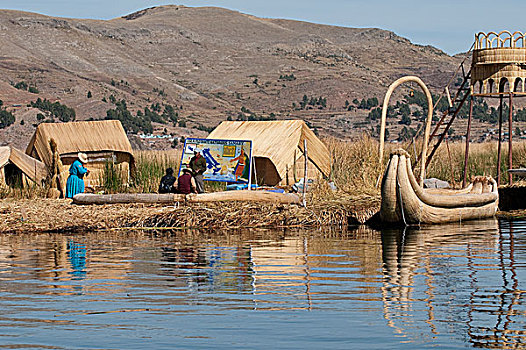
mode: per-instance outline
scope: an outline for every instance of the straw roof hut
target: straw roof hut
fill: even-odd
[[[90,176],[84,179],[87,186],[98,186],[106,164],[109,162],[117,166],[117,170],[129,177],[130,172],[135,164],[131,145],[120,122],[116,120],[103,120],[101,121],[88,121],[64,123],[43,123],[38,126],[27,147],[26,154],[40,160],[49,167],[53,167],[53,153],[49,141],[54,140],[56,144],[56,149],[62,163],[60,167],[60,179],[63,193],[68,175],[69,166],[76,160],[78,152],[82,152],[88,154],[88,162],[87,166],[90,170]]]
[[[28,179],[35,183],[40,184],[47,178],[47,170],[45,164],[27,155],[23,152],[10,146],[6,146],[4,147],[0,147],[0,184],[12,186],[17,185],[25,185]]]
[[[290,185],[303,177],[304,169],[304,160],[303,156],[304,140],[307,140],[308,168],[308,178],[329,177],[331,170],[331,160],[329,150],[306,124],[301,120],[283,120],[281,121],[225,121],[212,131],[208,138],[216,139],[250,140],[254,143],[252,152],[255,162],[255,172],[258,184],[275,185]]]

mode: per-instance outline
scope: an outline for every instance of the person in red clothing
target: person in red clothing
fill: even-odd
[[[174,184],[174,188],[175,188],[177,193],[185,194],[196,193],[197,193],[196,184],[194,177],[192,175],[192,170],[188,168],[184,168],[183,171],[182,175],[176,180]]]

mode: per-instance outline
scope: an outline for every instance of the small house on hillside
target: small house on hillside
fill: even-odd
[[[52,139],[56,142],[57,152],[62,163],[60,174],[60,181],[62,185],[61,192],[64,193],[65,185],[67,179],[69,166],[76,160],[78,152],[82,152],[88,154],[88,162],[87,166],[90,170],[89,176],[84,178],[86,186],[96,186],[100,184],[105,166],[110,163],[128,179],[134,166],[134,159],[131,145],[120,122],[116,120],[105,120],[101,121],[89,121],[62,123],[43,123],[38,126],[27,147],[26,154],[43,162],[48,167],[52,167],[53,155],[50,143]]]
[[[15,148],[8,146],[0,147],[0,186],[20,187],[28,185],[31,182],[40,185],[44,182],[48,174],[45,164],[27,155],[23,152]]]
[[[216,139],[252,140],[253,153],[255,168],[254,173],[258,184],[263,184],[272,186],[292,184],[304,176],[304,159],[303,155],[304,141],[307,140],[308,178],[329,177],[331,170],[331,162],[330,153],[326,146],[302,120],[284,120],[282,121],[226,121],[217,126],[207,138]]]

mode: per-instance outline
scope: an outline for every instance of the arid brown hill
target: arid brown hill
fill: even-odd
[[[107,109],[116,108],[110,101],[111,94],[118,100],[125,99],[129,110],[134,114],[155,102],[173,105],[180,119],[186,121],[186,126],[154,124],[156,132],[166,131],[178,135],[206,135],[206,130],[229,117],[234,120],[255,113],[253,117],[300,118],[307,120],[322,133],[345,137],[352,135],[354,118],[364,119],[361,111],[347,111],[346,102],[376,97],[381,101],[388,85],[398,77],[408,74],[418,75],[438,94],[459,64],[459,58],[452,57],[433,47],[416,45],[392,32],[372,28],[356,29],[277,19],[264,19],[220,8],[191,8],[180,6],[164,6],[142,10],[124,17],[106,21],[96,20],[55,18],[32,13],[0,10],[0,97],[9,110],[14,110],[17,120],[14,125],[0,131],[0,144],[11,143],[19,147],[25,146],[36,125],[38,109],[26,105],[38,98],[59,102],[75,109],[78,120],[105,118]],[[325,103],[301,108],[301,102],[304,95]],[[39,91],[35,93],[13,87],[22,81]]]

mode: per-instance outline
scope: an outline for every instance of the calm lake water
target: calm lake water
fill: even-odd
[[[78,234],[42,234],[0,235],[0,348],[93,349],[399,349],[492,347],[497,348],[526,348],[526,221],[484,221],[418,229],[376,231],[366,228],[348,231],[264,231],[195,233],[109,232]]]

